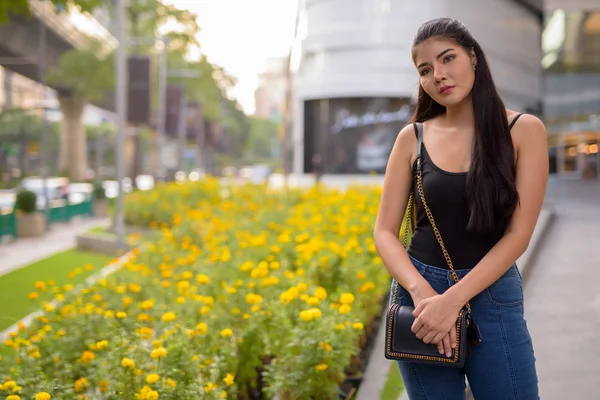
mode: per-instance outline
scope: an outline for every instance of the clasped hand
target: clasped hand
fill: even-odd
[[[436,344],[440,353],[450,357],[452,349],[456,347],[456,331],[455,326],[461,306],[443,295],[436,294],[436,295],[421,300],[417,305],[413,312],[415,319],[411,329],[414,334],[425,343],[429,343]]]

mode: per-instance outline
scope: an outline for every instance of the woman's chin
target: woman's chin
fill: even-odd
[[[459,105],[464,102],[466,98],[457,94],[452,93],[451,95],[445,96],[439,96],[433,99],[436,101],[436,102],[443,106],[447,108],[450,107],[454,107]]]

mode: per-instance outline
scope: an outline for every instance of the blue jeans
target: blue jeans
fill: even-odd
[[[410,400],[465,400],[466,375],[475,400],[539,400],[537,376],[532,342],[524,317],[522,279],[517,267],[513,264],[507,272],[488,288],[472,299],[471,304],[474,320],[478,325],[482,339],[481,344],[473,348],[463,368],[436,366],[399,361],[398,365]],[[422,276],[427,280],[434,290],[441,294],[454,284],[449,270],[429,266],[411,258],[413,263]],[[402,305],[413,306],[413,302],[409,293],[399,285],[397,303]],[[456,270],[460,280],[471,270]],[[395,284],[392,280],[392,294]]]

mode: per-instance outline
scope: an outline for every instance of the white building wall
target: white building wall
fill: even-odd
[[[306,36],[301,45],[302,60],[294,81],[294,129],[293,140],[294,156],[293,173],[303,173],[303,104],[304,100],[347,97],[415,97],[418,89],[418,75],[410,57],[410,45],[417,30],[424,21],[444,16],[457,18],[467,26],[486,52],[497,85],[508,107],[520,110],[538,107],[541,94],[541,28],[539,20],[529,11],[509,0],[422,0],[418,1],[396,0],[305,0],[303,15],[306,20]]]

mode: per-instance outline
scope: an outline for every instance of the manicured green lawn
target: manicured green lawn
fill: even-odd
[[[41,309],[41,301],[53,299],[53,294],[48,282],[52,280],[61,287],[66,284],[78,284],[110,262],[112,258],[107,256],[75,250],[68,250],[34,263],[5,275],[0,276],[0,316],[0,331],[4,330],[22,318],[35,311]],[[46,283],[46,293],[39,291],[34,286],[36,281],[42,281]],[[32,292],[39,292],[39,298],[35,300],[30,300],[28,295]],[[74,276],[68,277],[71,272]]]
[[[401,375],[397,366],[395,363],[390,363],[390,368],[387,376],[387,380],[383,389],[381,393],[380,400],[397,400],[400,396],[404,390],[404,387]]]

